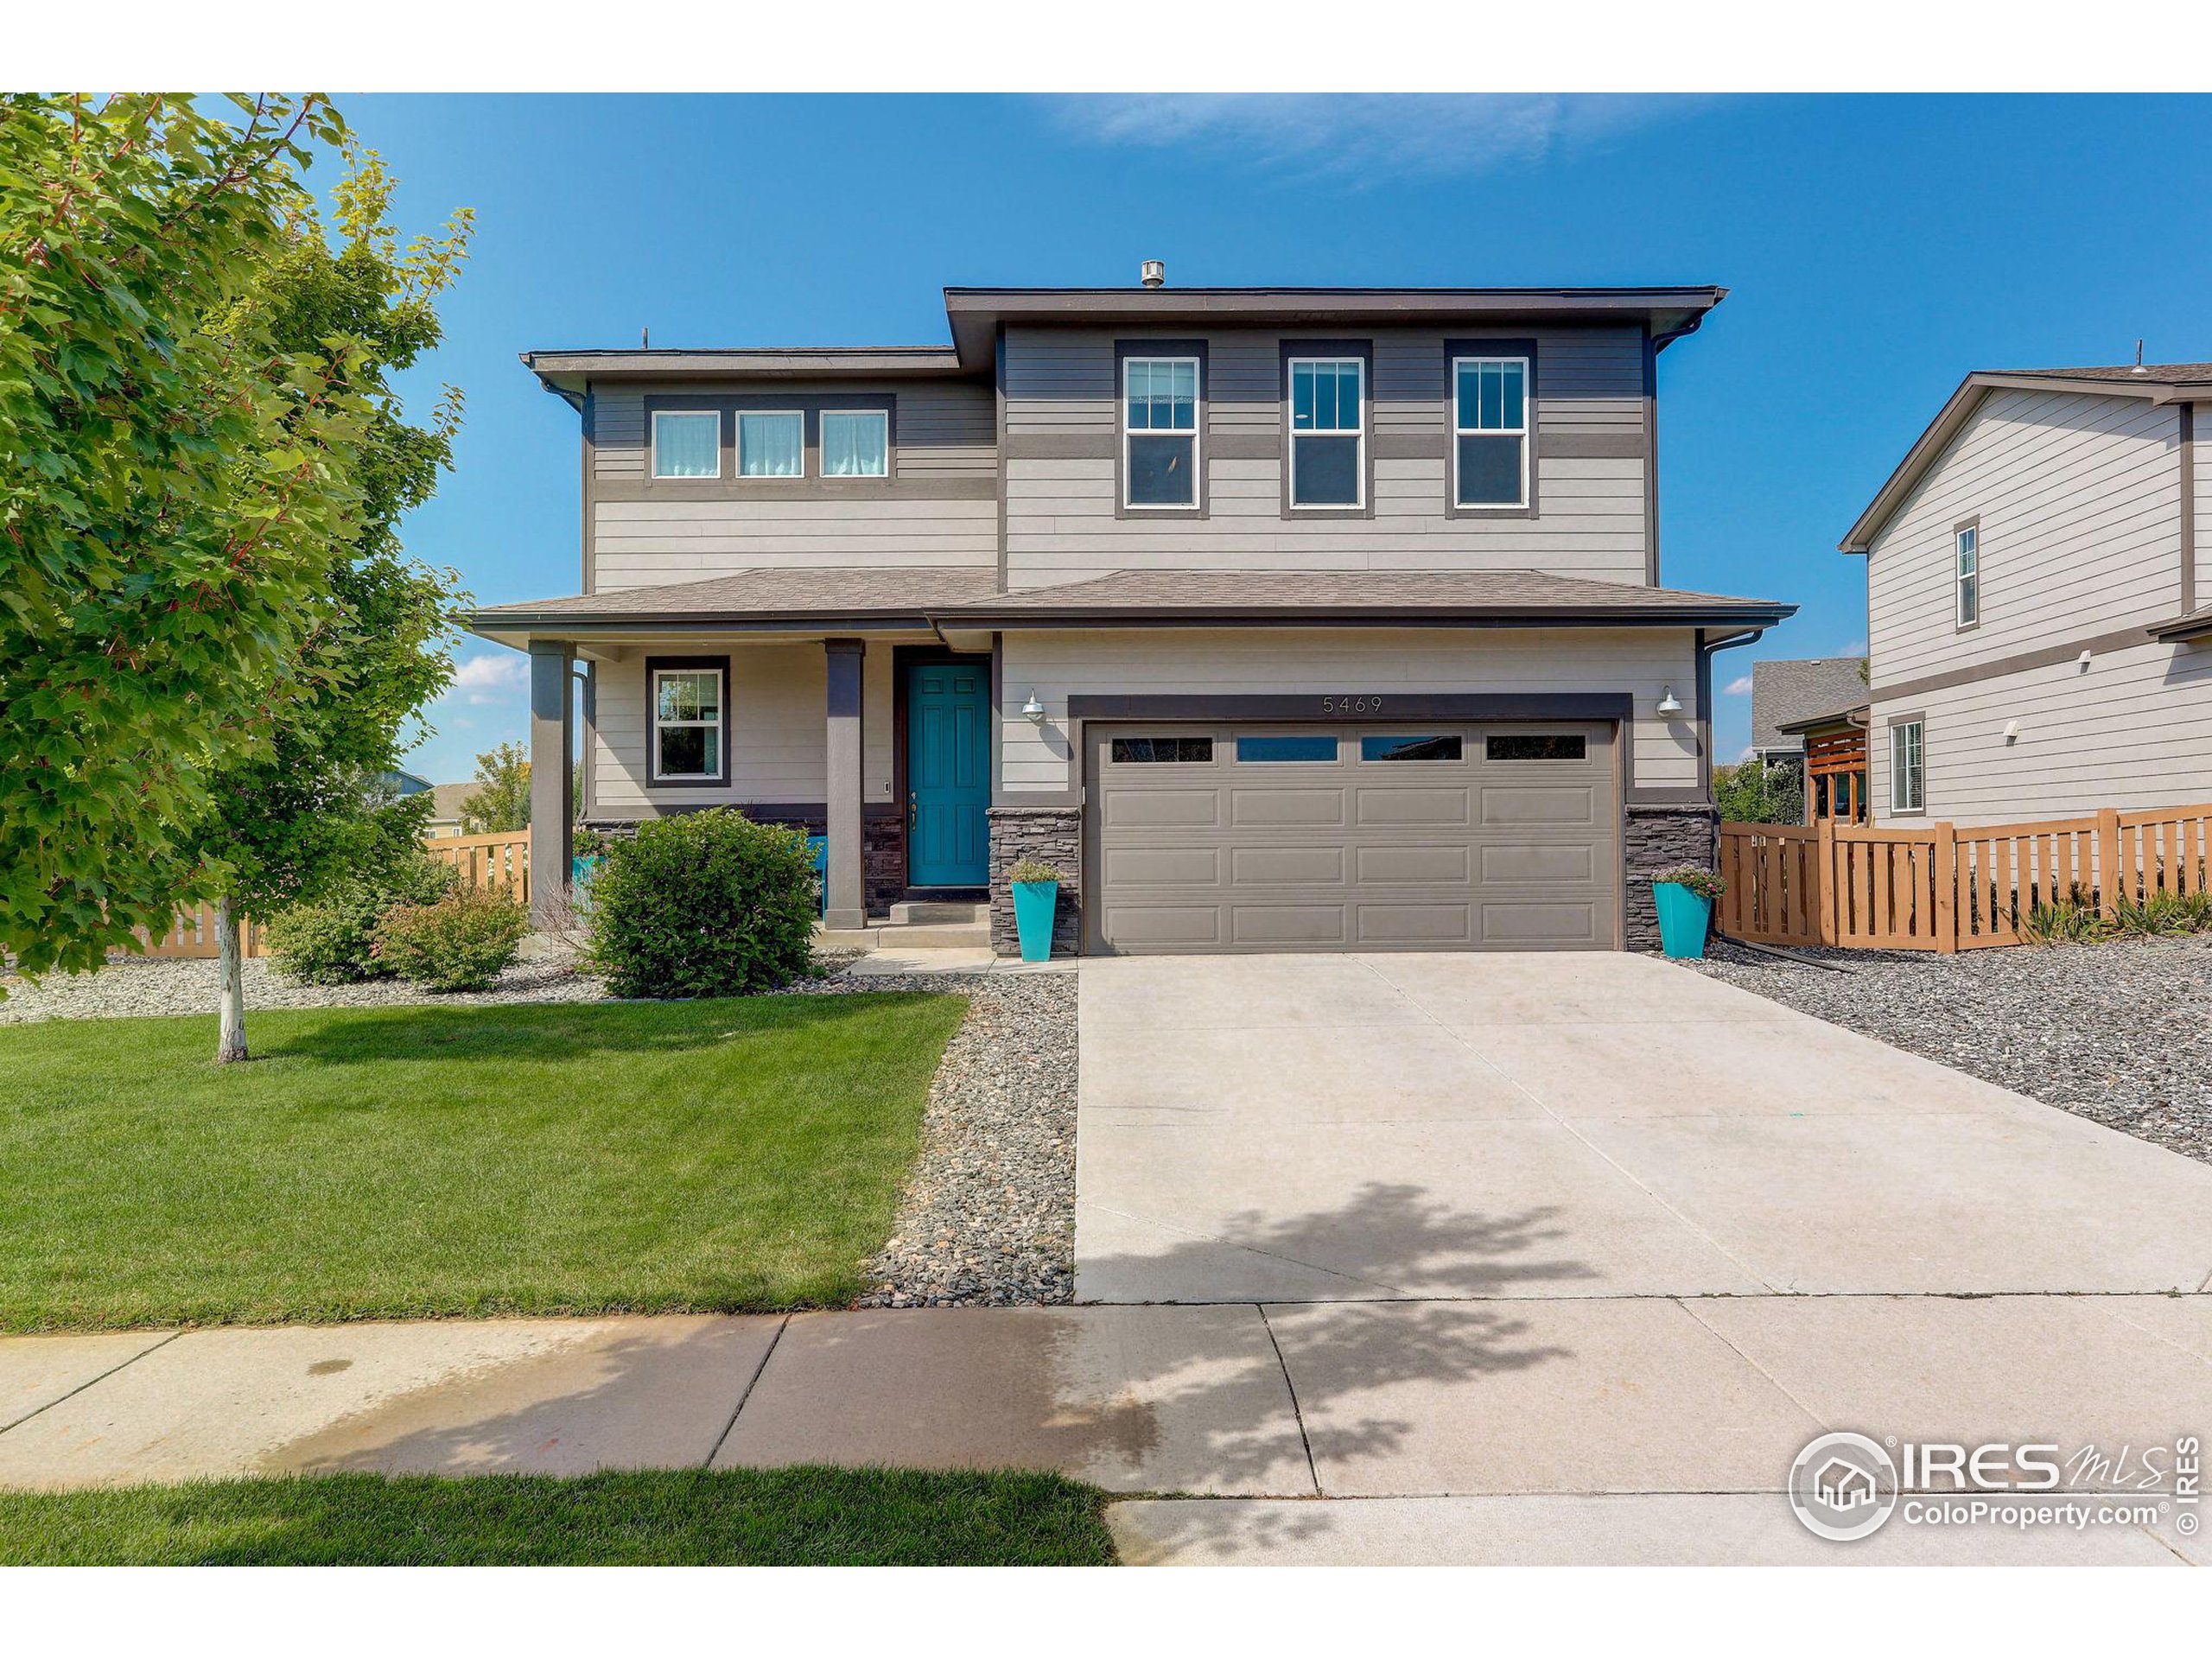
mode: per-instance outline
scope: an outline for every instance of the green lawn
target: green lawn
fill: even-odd
[[[0,1029],[0,1331],[476,1314],[760,1309],[847,1301],[861,1287],[860,1266],[888,1234],[898,1183],[915,1153],[928,1084],[966,1000],[950,995],[847,995],[658,1004],[262,1011],[248,1016],[254,1062],[214,1067],[213,1018],[57,1021]]]
[[[500,1475],[455,1478],[340,1475],[51,1493],[0,1492],[0,1565],[280,1565],[734,1564],[753,1565],[1111,1565],[1115,1559],[1096,1490],[1046,1473],[950,1473],[802,1467],[772,1471],[621,1472],[570,1478]]]

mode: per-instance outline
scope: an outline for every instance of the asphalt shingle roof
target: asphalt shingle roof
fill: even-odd
[[[1853,656],[1803,659],[1768,659],[1752,664],[1751,746],[1762,749],[1802,748],[1802,737],[1778,729],[1783,725],[1855,708],[1868,701],[1863,658]]]

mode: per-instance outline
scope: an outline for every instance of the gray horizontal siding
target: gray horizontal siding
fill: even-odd
[[[2178,422],[2175,409],[2107,395],[1999,391],[1990,394],[1876,539],[1869,556],[1870,674],[1876,686],[1945,672],[2172,614],[2180,602]],[[1962,632],[1955,626],[1953,529],[1968,517],[1980,519],[1980,625]]]
[[[697,580],[742,569],[843,566],[868,568],[988,567],[995,564],[997,510],[995,499],[902,499],[776,501],[600,501],[594,510],[595,592]]]
[[[2212,802],[2212,650],[2153,642],[2094,658],[2086,671],[2071,661],[1873,705],[1872,802],[1878,822],[1891,820],[1886,722],[1897,715],[1918,714],[1924,720],[1925,817],[1974,825],[2086,815],[2105,806],[2123,810]],[[2017,721],[2018,734],[2008,744],[2005,729]]]

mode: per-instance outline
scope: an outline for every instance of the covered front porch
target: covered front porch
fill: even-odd
[[[918,572],[904,572],[899,586],[910,613],[869,616],[865,595],[841,594],[832,614],[813,607],[831,595],[792,592],[785,608],[762,610],[758,582],[745,611],[709,618],[623,617],[649,595],[622,594],[480,612],[475,631],[529,652],[534,884],[541,896],[560,893],[569,872],[575,825],[612,834],[670,813],[725,806],[823,838],[826,931],[834,936],[955,918],[943,906],[985,901],[991,884],[988,823],[997,700],[993,635],[947,638],[911,604]],[[969,572],[942,572],[934,586],[951,598]]]

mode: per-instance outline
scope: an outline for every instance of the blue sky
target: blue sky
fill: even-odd
[[[445,308],[449,340],[421,381],[452,380],[468,399],[455,474],[405,527],[410,547],[492,602],[575,592],[578,575],[576,418],[516,363],[524,348],[633,345],[647,326],[656,346],[931,343],[944,340],[944,284],[1128,284],[1141,257],[1165,258],[1172,284],[1564,284],[1719,283],[1733,291],[1701,331],[1662,357],[1662,579],[1670,585],[1794,600],[1802,613],[1752,650],[1720,658],[1725,686],[1754,655],[1825,655],[1864,648],[1863,567],[1834,543],[1967,369],[2126,361],[2139,334],[2152,361],[2212,359],[2204,277],[2212,262],[2212,99],[2143,98],[888,98],[403,97],[341,99],[357,130],[397,171],[403,224],[426,229],[459,204],[478,210],[475,254]],[[471,641],[457,687],[430,712],[438,731],[410,763],[441,781],[468,776],[474,753],[524,729],[520,658]],[[1745,741],[1747,698],[1723,696],[1717,748],[1730,759]]]

